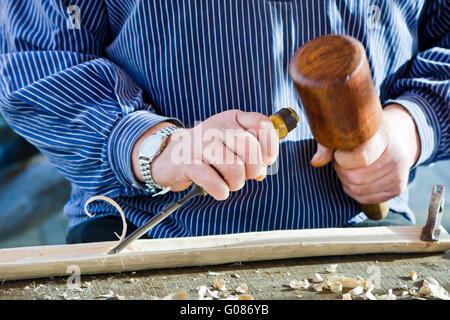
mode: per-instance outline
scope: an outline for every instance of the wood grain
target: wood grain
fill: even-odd
[[[425,242],[420,240],[421,226],[409,226],[403,227],[339,228],[272,231],[184,238],[138,240],[118,255],[104,255],[116,242],[105,242],[69,245],[61,245],[0,249],[0,280],[6,280],[38,278],[42,277],[71,275],[69,266],[75,265],[79,267],[82,274],[95,274],[190,266],[214,265],[237,262],[270,260],[290,258],[378,253],[438,252],[450,249],[450,237],[445,229],[442,229],[441,241],[437,242]]]

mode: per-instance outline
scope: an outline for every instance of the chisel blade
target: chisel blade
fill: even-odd
[[[440,236],[440,227],[442,218],[445,199],[444,198],[444,191],[445,189],[443,185],[435,185],[433,188],[431,197],[430,202],[428,216],[426,224],[422,229],[421,240],[426,241],[438,241]]]

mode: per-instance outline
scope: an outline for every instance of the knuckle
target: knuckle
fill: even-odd
[[[393,188],[392,195],[392,196],[396,197],[402,194],[403,190],[402,186],[401,185],[397,185]]]
[[[244,186],[245,182],[245,170],[243,166],[239,165],[229,165],[231,166],[227,166],[227,168],[225,172],[224,173],[224,177],[231,191],[236,191],[240,189]]]

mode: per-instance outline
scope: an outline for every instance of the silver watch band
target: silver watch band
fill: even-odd
[[[169,126],[171,127],[166,127],[155,132],[154,135],[158,135],[165,138],[164,142],[161,146],[158,152],[150,158],[140,155],[138,161],[140,170],[144,180],[144,185],[147,192],[153,193],[160,194],[168,192],[171,188],[165,188],[155,182],[153,179],[151,171],[151,164],[153,159],[157,156],[164,150],[167,139],[172,133],[181,128],[177,126]]]

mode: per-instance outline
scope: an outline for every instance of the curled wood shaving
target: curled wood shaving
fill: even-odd
[[[239,298],[239,300],[254,300],[254,298],[250,295],[240,295]]]
[[[96,216],[92,214],[87,210],[87,206],[92,202],[98,200],[102,200],[114,206],[119,213],[122,219],[123,225],[122,232],[121,236],[118,236],[117,233],[115,233],[117,237],[119,237],[119,244],[124,240],[126,235],[127,229],[127,225],[125,215],[121,207],[112,199],[108,197],[104,196],[93,196],[86,201],[84,208],[85,213],[90,217]]]
[[[330,291],[334,293],[338,293],[342,292],[342,287],[343,289],[342,283],[338,281],[337,281],[330,283]]]

